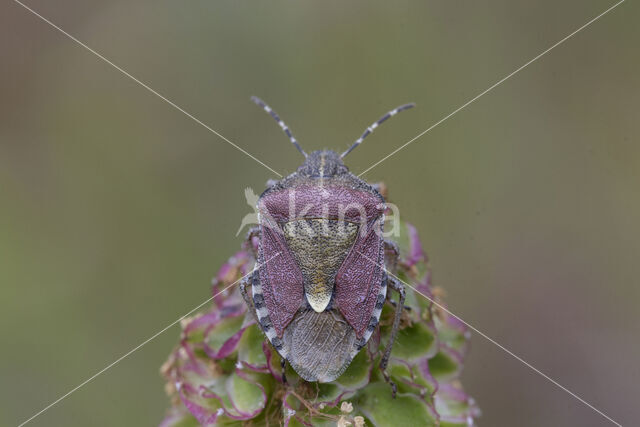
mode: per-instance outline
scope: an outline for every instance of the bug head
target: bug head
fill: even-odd
[[[400,112],[415,107],[414,103],[402,105],[388,112],[369,126],[359,138],[344,152],[340,155],[333,151],[329,150],[316,151],[308,155],[302,148],[288,127],[275,111],[264,102],[260,98],[253,96],[252,101],[264,109],[279,125],[296,148],[306,159],[304,163],[299,169],[300,173],[310,176],[331,176],[348,171],[341,160],[362,143],[365,138],[369,135],[382,123]]]
[[[305,162],[298,168],[298,174],[314,178],[326,178],[347,173],[348,169],[344,164],[341,156],[337,153],[331,150],[322,150],[318,151],[315,151],[306,156]]]

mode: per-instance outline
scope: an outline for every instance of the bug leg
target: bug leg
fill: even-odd
[[[388,193],[386,184],[383,182],[377,182],[379,183],[374,183],[370,185],[376,190],[376,191],[382,195],[386,201]]]
[[[254,273],[242,279],[239,285],[241,294],[244,300],[248,307],[248,309],[251,313],[257,325],[260,325],[255,307],[253,301],[252,297],[249,296],[247,292],[247,286],[251,286],[253,278]]]
[[[400,254],[398,246],[394,241],[384,239],[384,254],[385,266],[388,271],[395,272],[397,267],[399,256]]]
[[[392,389],[392,394],[394,399],[397,391],[397,386],[390,378],[386,370],[389,360],[391,351],[398,331],[406,294],[405,291],[404,285],[391,277],[387,276],[387,284],[389,288],[398,292],[399,296],[398,304],[396,304],[394,320],[391,332],[380,363],[380,368],[386,381],[389,383]],[[386,295],[390,295],[388,291]]]
[[[397,308],[398,303],[394,300],[390,298],[388,298],[389,303],[393,306]],[[407,305],[404,305],[403,308],[407,311],[411,311],[412,309],[413,308]]]
[[[239,284],[241,294],[251,313],[257,325],[262,328],[261,324],[259,320],[253,299],[247,292],[247,287],[252,286],[252,282],[255,274],[259,274],[255,271],[254,273],[244,278]],[[281,361],[282,373],[282,380],[283,384],[287,384],[285,373],[286,365],[286,359],[282,357]]]
[[[285,373],[286,367],[286,360],[285,358],[281,358],[282,379],[283,384],[287,385],[287,381]]]
[[[260,237],[260,226],[255,226],[250,228],[247,234],[244,242],[243,247],[251,253],[254,258],[254,260],[258,260],[258,255],[255,248],[253,244],[253,237]]]

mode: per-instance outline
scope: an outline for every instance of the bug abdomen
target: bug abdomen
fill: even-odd
[[[354,331],[336,310],[318,312],[311,310],[304,310],[299,312],[295,318],[286,329],[283,338],[283,344],[287,354],[287,359],[297,373],[307,381],[331,382],[340,376],[350,363],[355,354],[354,350],[357,345],[357,339]]]

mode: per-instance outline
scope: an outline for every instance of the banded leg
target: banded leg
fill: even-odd
[[[258,279],[258,273],[257,269],[254,273],[244,278],[239,285],[241,294],[258,327],[268,336],[269,335],[269,331],[272,327],[267,319],[266,323],[264,319],[261,321],[257,313],[256,305],[257,303],[259,308],[262,300],[263,302],[261,295],[258,295],[255,303],[253,297],[248,294],[247,289],[248,286],[253,286],[253,281]],[[286,360],[281,354],[282,377],[282,381],[285,385],[287,382],[285,374]],[[277,346],[276,338],[271,338],[270,341],[279,352],[282,347],[282,343],[280,341],[280,349]]]
[[[244,300],[248,307],[248,309],[251,313],[257,325],[260,326],[259,320],[257,314],[252,297],[248,295],[247,291],[247,287],[252,285],[253,277],[256,272],[246,277],[241,281],[239,285],[241,294]]]
[[[395,308],[395,314],[391,332],[380,363],[380,368],[386,381],[389,383],[392,389],[392,394],[394,398],[397,392],[397,386],[390,378],[386,370],[394,342],[399,329],[399,326],[406,295],[404,285],[394,278],[387,276],[387,284],[389,288],[395,290],[399,295],[399,301]],[[387,297],[389,297],[389,292],[387,292]]]

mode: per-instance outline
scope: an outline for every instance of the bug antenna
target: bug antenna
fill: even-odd
[[[343,153],[342,153],[340,157],[343,158],[347,155],[359,145],[363,142],[363,140],[375,130],[378,126],[391,117],[397,114],[402,111],[409,109],[415,106],[415,103],[410,103],[398,107],[388,112],[367,128],[361,136]]]
[[[277,113],[263,101],[259,98],[255,96],[251,96],[251,100],[258,105],[263,108],[266,112],[270,114],[273,119],[277,122],[284,132],[287,135],[291,142],[297,149],[306,159],[307,155],[291,132],[287,125],[283,122]]]

